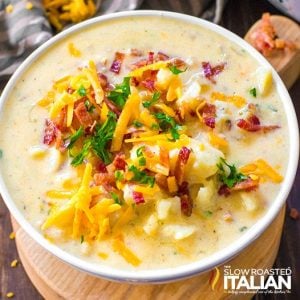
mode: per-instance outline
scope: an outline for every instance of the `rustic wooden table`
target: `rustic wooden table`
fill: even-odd
[[[12,260],[19,258],[14,241],[9,239],[9,235],[11,231],[10,216],[1,198],[0,199],[0,299],[5,299],[6,292],[13,291],[15,295],[14,299],[37,300],[42,298],[31,283],[21,264],[14,268],[9,267]],[[298,168],[297,176],[294,185],[287,202],[288,206],[284,229],[279,252],[275,266],[284,268],[290,267],[293,273],[292,278],[292,293],[287,295],[282,295],[256,296],[255,299],[287,299],[291,300],[296,299],[300,299],[300,259],[298,254],[300,253],[300,222],[288,218],[289,208],[294,207],[300,211],[300,168]],[[247,31],[254,22],[259,19],[262,13],[268,11],[272,14],[282,14],[265,0],[229,0],[224,12],[221,25],[234,32],[240,36],[244,36]],[[290,90],[290,94],[294,103],[299,120],[300,116],[300,81],[299,79]]]

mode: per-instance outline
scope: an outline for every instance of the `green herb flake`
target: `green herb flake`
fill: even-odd
[[[256,98],[257,94],[256,88],[253,88],[249,90],[250,95],[251,95]]]
[[[107,120],[101,125],[103,126],[96,126],[95,134],[94,135],[91,140],[91,146],[93,150],[102,160],[106,165],[110,163],[111,161],[111,155],[107,148],[107,146],[108,142],[112,140],[114,132],[116,127],[117,119],[116,115],[112,112],[110,111],[107,116]]]
[[[90,150],[92,142],[91,143],[91,139],[89,139],[85,140],[85,141],[81,151],[75,156],[71,162],[71,165],[75,167],[83,163],[84,160],[88,154]]]
[[[140,122],[136,120],[133,121],[133,126],[137,128],[139,128],[143,126],[144,125]]]
[[[237,171],[235,165],[231,165],[227,163],[225,159],[220,157],[220,163],[217,164],[218,169],[219,169],[218,173],[218,177],[220,181],[228,187],[231,188],[237,183],[243,181],[247,179],[247,176]]]
[[[129,95],[131,94],[130,85],[130,77],[124,77],[123,82],[120,84],[116,85],[115,89],[111,91],[107,97],[111,100],[118,106],[121,108],[123,108],[127,100]]]
[[[155,92],[152,96],[151,100],[143,102],[143,106],[146,108],[148,108],[152,105],[156,103],[159,99],[161,95],[159,92]]]
[[[124,179],[124,175],[122,171],[118,170],[116,171],[115,171],[114,175],[116,180],[121,181]]]
[[[145,148],[145,146],[143,146],[139,147],[136,151],[137,158],[138,157],[139,157],[143,156],[143,152]]]
[[[89,100],[86,100],[84,103],[85,106],[88,112],[93,112],[95,108],[95,106],[91,104]]]
[[[208,210],[207,211],[203,211],[203,215],[207,218],[210,218],[213,214],[214,213]]]
[[[112,198],[116,204],[122,205],[121,201],[117,194],[113,192],[110,193]]]
[[[81,126],[74,134],[70,136],[70,141],[68,147],[67,145],[67,149],[72,149],[72,148],[77,140],[84,134],[84,128]]]
[[[183,70],[178,69],[175,65],[170,65],[169,68],[171,72],[175,75],[177,75],[186,71],[187,69],[187,67]]]
[[[249,228],[246,226],[244,226],[240,228],[239,231],[242,232],[243,232]]]
[[[171,117],[165,114],[166,113],[158,112],[160,113],[155,113],[154,115],[157,119],[159,122],[159,126],[162,130],[166,132],[169,128],[173,139],[173,141],[178,140],[180,136],[178,130],[181,128],[180,125],[175,122],[174,118]]]
[[[145,166],[146,165],[146,161],[145,157],[141,157],[139,160],[139,166]]]
[[[81,245],[84,241],[84,235],[81,235],[80,241]]]
[[[130,171],[134,174],[133,179],[132,177],[131,181],[135,181],[140,183],[143,184],[147,184],[151,186],[149,187],[153,187],[155,183],[155,178],[152,176],[147,175],[147,173],[138,169],[136,166],[132,165],[127,169]]]
[[[0,160],[3,156],[3,151],[4,150],[0,149]]]
[[[84,86],[82,84],[77,91],[78,94],[83,97],[87,95],[87,92]]]

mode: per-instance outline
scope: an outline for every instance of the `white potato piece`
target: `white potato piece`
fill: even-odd
[[[62,153],[55,148],[56,147],[51,147],[48,152],[49,154],[48,159],[48,163],[47,168],[48,166],[48,171],[52,173],[58,171],[62,164],[64,160],[63,157]]]
[[[183,94],[177,101],[177,102],[179,105],[183,103],[184,102],[188,102],[196,99],[200,94],[202,89],[200,84],[196,81],[193,81],[187,88],[183,93]]]
[[[268,94],[271,89],[273,84],[273,80],[271,70],[267,69],[263,67],[258,67],[255,73],[255,74],[257,82],[258,90],[261,96],[264,96]]]
[[[214,181],[213,180],[209,180],[208,182],[207,180],[203,187],[200,187],[196,198],[195,201],[196,207],[197,207],[199,211],[208,210],[212,208],[215,204],[215,197],[214,197],[216,193],[216,185]]]
[[[241,192],[240,195],[242,202],[243,205],[245,209],[249,212],[253,212],[257,210],[259,206],[258,200],[253,193]]]
[[[156,79],[156,86],[164,90],[165,88],[166,90],[171,81],[174,76],[174,75],[170,70],[166,68],[163,68],[158,71]]]
[[[171,224],[169,225],[165,225],[162,230],[162,233],[164,236],[172,238],[176,240],[181,240],[186,238],[190,236],[195,233],[196,229],[196,227],[192,225],[181,225]]]
[[[150,236],[152,236],[157,232],[158,226],[158,219],[156,215],[157,214],[151,214],[150,216],[143,227],[144,232]]]
[[[172,205],[172,199],[161,199],[163,200],[159,200],[156,205],[157,215],[158,219],[161,220],[165,220],[168,216],[170,209]]]

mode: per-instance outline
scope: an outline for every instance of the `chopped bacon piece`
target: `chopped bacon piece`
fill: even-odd
[[[56,138],[55,145],[56,149],[62,152],[64,152],[66,149],[66,147],[64,143],[63,138],[61,131],[57,128],[56,129],[56,134],[55,132]]]
[[[124,170],[124,172],[127,164],[125,160],[125,154],[121,153],[118,153],[115,157],[113,161],[113,165],[115,166],[116,170]]]
[[[100,160],[96,166],[96,171],[100,173],[108,173],[108,171],[106,167],[106,166],[103,161]]]
[[[98,72],[100,73],[97,73],[99,81],[101,86],[106,89],[108,86],[108,80],[107,76],[102,73]]]
[[[155,174],[155,181],[158,186],[162,189],[164,190],[168,190],[167,176],[166,176],[162,174],[159,173]]]
[[[175,167],[174,174],[175,177],[178,185],[179,186],[183,183],[184,175],[184,171],[186,163],[187,164],[191,151],[191,150],[186,147],[182,147],[180,151],[179,152]]]
[[[70,87],[68,87],[66,91],[68,94],[73,94],[75,90]]]
[[[202,67],[204,71],[204,76],[213,83],[217,83],[216,82],[214,78],[214,77],[220,73],[224,70],[225,64],[220,64],[213,67],[211,65],[209,62],[202,62]]]
[[[246,180],[236,183],[232,188],[233,191],[241,191],[239,190],[250,191],[256,189],[258,187],[259,183],[257,180],[254,180],[250,178],[247,178]]]
[[[124,60],[125,54],[118,52],[117,53],[116,51],[114,60],[110,68],[110,71],[113,72],[117,74],[119,74],[122,64],[123,60]]]
[[[153,92],[155,89],[155,81],[151,79],[148,79],[141,81],[141,84],[150,91]]]
[[[226,185],[225,184],[223,185],[219,188],[218,193],[220,196],[225,196],[225,197],[229,196],[231,192],[230,193],[230,188]]]
[[[104,101],[109,109],[109,110],[113,112],[118,116],[120,116],[121,112],[119,109],[116,105],[116,104],[109,100],[108,98],[104,97]]]
[[[193,204],[192,200],[190,196],[186,194],[185,194],[181,196],[180,195],[181,206],[181,210],[184,215],[190,217],[192,213]]]
[[[90,127],[93,123],[93,120],[91,116],[87,110],[87,109],[84,103],[82,102],[80,102],[74,110],[74,113],[78,120],[80,124],[84,126],[86,129],[89,125]]]
[[[160,51],[158,53],[157,52],[156,61],[165,61],[169,59],[170,57],[164,53]]]
[[[295,44],[289,41],[287,41],[278,38],[274,27],[271,22],[270,15],[269,13],[264,13],[261,20],[259,25],[255,31],[251,34],[250,38],[253,46],[265,56],[269,56],[275,49],[281,50],[287,48],[291,49],[295,48]]]
[[[240,128],[249,132],[253,132],[260,131],[267,132],[276,129],[280,128],[280,126],[276,125],[261,125],[260,122],[259,118],[256,115],[252,114],[246,119],[241,119],[237,120],[237,126]]]
[[[216,109],[215,105],[206,103],[204,107],[203,107],[201,111],[203,120],[206,126],[210,127],[211,128],[215,128],[215,121],[216,113]]]
[[[95,183],[97,186],[102,185],[113,185],[115,182],[115,178],[113,173],[95,173],[93,178]]]
[[[143,194],[140,192],[133,191],[133,199],[137,205],[140,204],[145,203],[145,200]]]
[[[289,215],[292,219],[296,220],[300,218],[300,214],[298,210],[295,208],[291,208]]]
[[[66,126],[66,117],[67,111],[65,106],[61,111],[57,117],[58,118],[55,118],[54,122],[57,128],[63,132],[64,130],[65,132]]]
[[[143,54],[144,53],[140,50],[135,48],[131,48],[133,49],[130,49],[130,55],[135,56],[142,56]]]
[[[52,120],[46,119],[45,121],[45,125],[43,141],[44,144],[49,145],[53,143],[51,142],[54,142],[56,138],[56,126]]]
[[[154,52],[149,52],[148,55],[148,64],[153,64],[154,60]]]

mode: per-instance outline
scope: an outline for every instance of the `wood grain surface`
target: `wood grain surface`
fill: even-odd
[[[9,234],[12,230],[10,222],[9,214],[2,200],[0,198],[0,299],[6,299],[5,294],[10,291],[14,291],[15,295],[14,299],[29,300],[38,300],[42,298],[33,286],[25,273],[22,265],[18,265],[15,269],[10,267],[10,262],[18,257],[14,241],[9,240]],[[255,299],[263,299],[286,300],[300,299],[300,261],[299,257],[300,249],[300,222],[291,219],[288,215],[290,207],[296,207],[300,212],[300,169],[298,168],[297,176],[294,185],[287,202],[288,206],[279,252],[275,263],[275,267],[282,268],[291,267],[293,273],[292,280],[292,293],[287,295],[268,295],[270,296],[257,295]],[[265,0],[229,0],[223,15],[221,25],[243,37],[247,31],[260,17],[262,13],[267,11],[273,14],[281,15],[281,12],[276,9]],[[295,106],[298,118],[300,118],[300,81],[299,79],[290,90],[290,94]],[[141,8],[147,8],[147,0]]]

